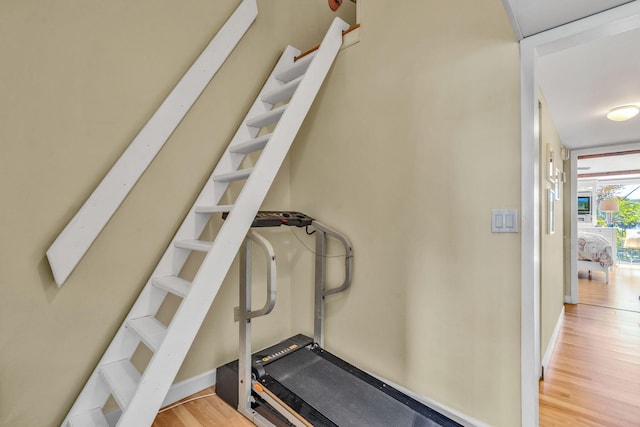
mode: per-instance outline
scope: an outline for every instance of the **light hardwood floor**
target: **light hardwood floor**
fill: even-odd
[[[604,284],[595,272],[591,281],[587,281],[586,274],[580,281],[579,305],[565,305],[565,316],[553,356],[545,373],[545,379],[539,383],[540,399],[540,426],[595,426],[640,427],[640,304],[637,299],[640,294],[640,268],[620,268],[611,276],[609,285]]]
[[[185,399],[185,401],[198,396],[212,395],[191,401],[167,410],[161,410],[151,427],[253,427],[254,425],[245,418],[238,412],[229,406],[216,395],[213,388],[208,388]]]
[[[579,303],[620,309],[640,312],[640,265],[622,265],[614,269],[610,276],[609,284],[604,283],[604,273],[600,272],[592,272],[592,279],[589,281],[587,272],[579,272],[579,277],[578,283],[579,289]]]

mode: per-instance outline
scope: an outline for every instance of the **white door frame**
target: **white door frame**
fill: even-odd
[[[578,287],[577,260],[577,240],[573,237],[577,236],[577,195],[578,191],[577,172],[577,163],[578,157],[584,155],[599,154],[640,149],[640,142],[605,146],[592,147],[578,150],[572,150],[570,158],[571,166],[570,168],[571,172],[571,188],[570,192],[571,202],[571,211],[570,234],[571,250],[570,265],[571,273],[570,294],[565,297],[565,302],[577,305],[579,296]]]
[[[640,28],[640,1],[635,1],[609,10],[524,39],[520,42],[521,70],[521,208],[522,212],[521,259],[521,426],[526,427],[537,427],[539,418],[538,383],[540,375],[540,302],[539,298],[540,282],[540,217],[539,213],[540,199],[539,171],[538,110],[538,84],[535,71],[536,62],[538,57],[563,50],[583,43]]]

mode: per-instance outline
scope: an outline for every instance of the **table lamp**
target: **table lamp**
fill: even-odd
[[[613,199],[609,199],[601,200],[599,204],[599,211],[606,213],[606,220],[608,228],[613,226],[612,221],[612,212],[619,212],[619,206],[618,199]]]

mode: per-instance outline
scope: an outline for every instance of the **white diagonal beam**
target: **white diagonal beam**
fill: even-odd
[[[256,0],[243,0],[236,10],[171,92],[96,188],[89,198],[63,230],[46,252],[56,283],[59,287],[63,284],[138,180],[240,40],[257,16]]]

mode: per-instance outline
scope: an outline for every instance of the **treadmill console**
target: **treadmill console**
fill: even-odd
[[[313,344],[313,340],[305,335],[298,334],[277,344],[254,354],[253,357],[253,367],[263,366],[281,358],[291,353],[292,352]]]
[[[314,219],[306,215],[306,214],[294,211],[259,211],[256,216],[251,226],[254,227],[271,227],[286,226],[305,227],[311,225]],[[222,215],[223,220],[227,218],[229,212],[224,212]]]

